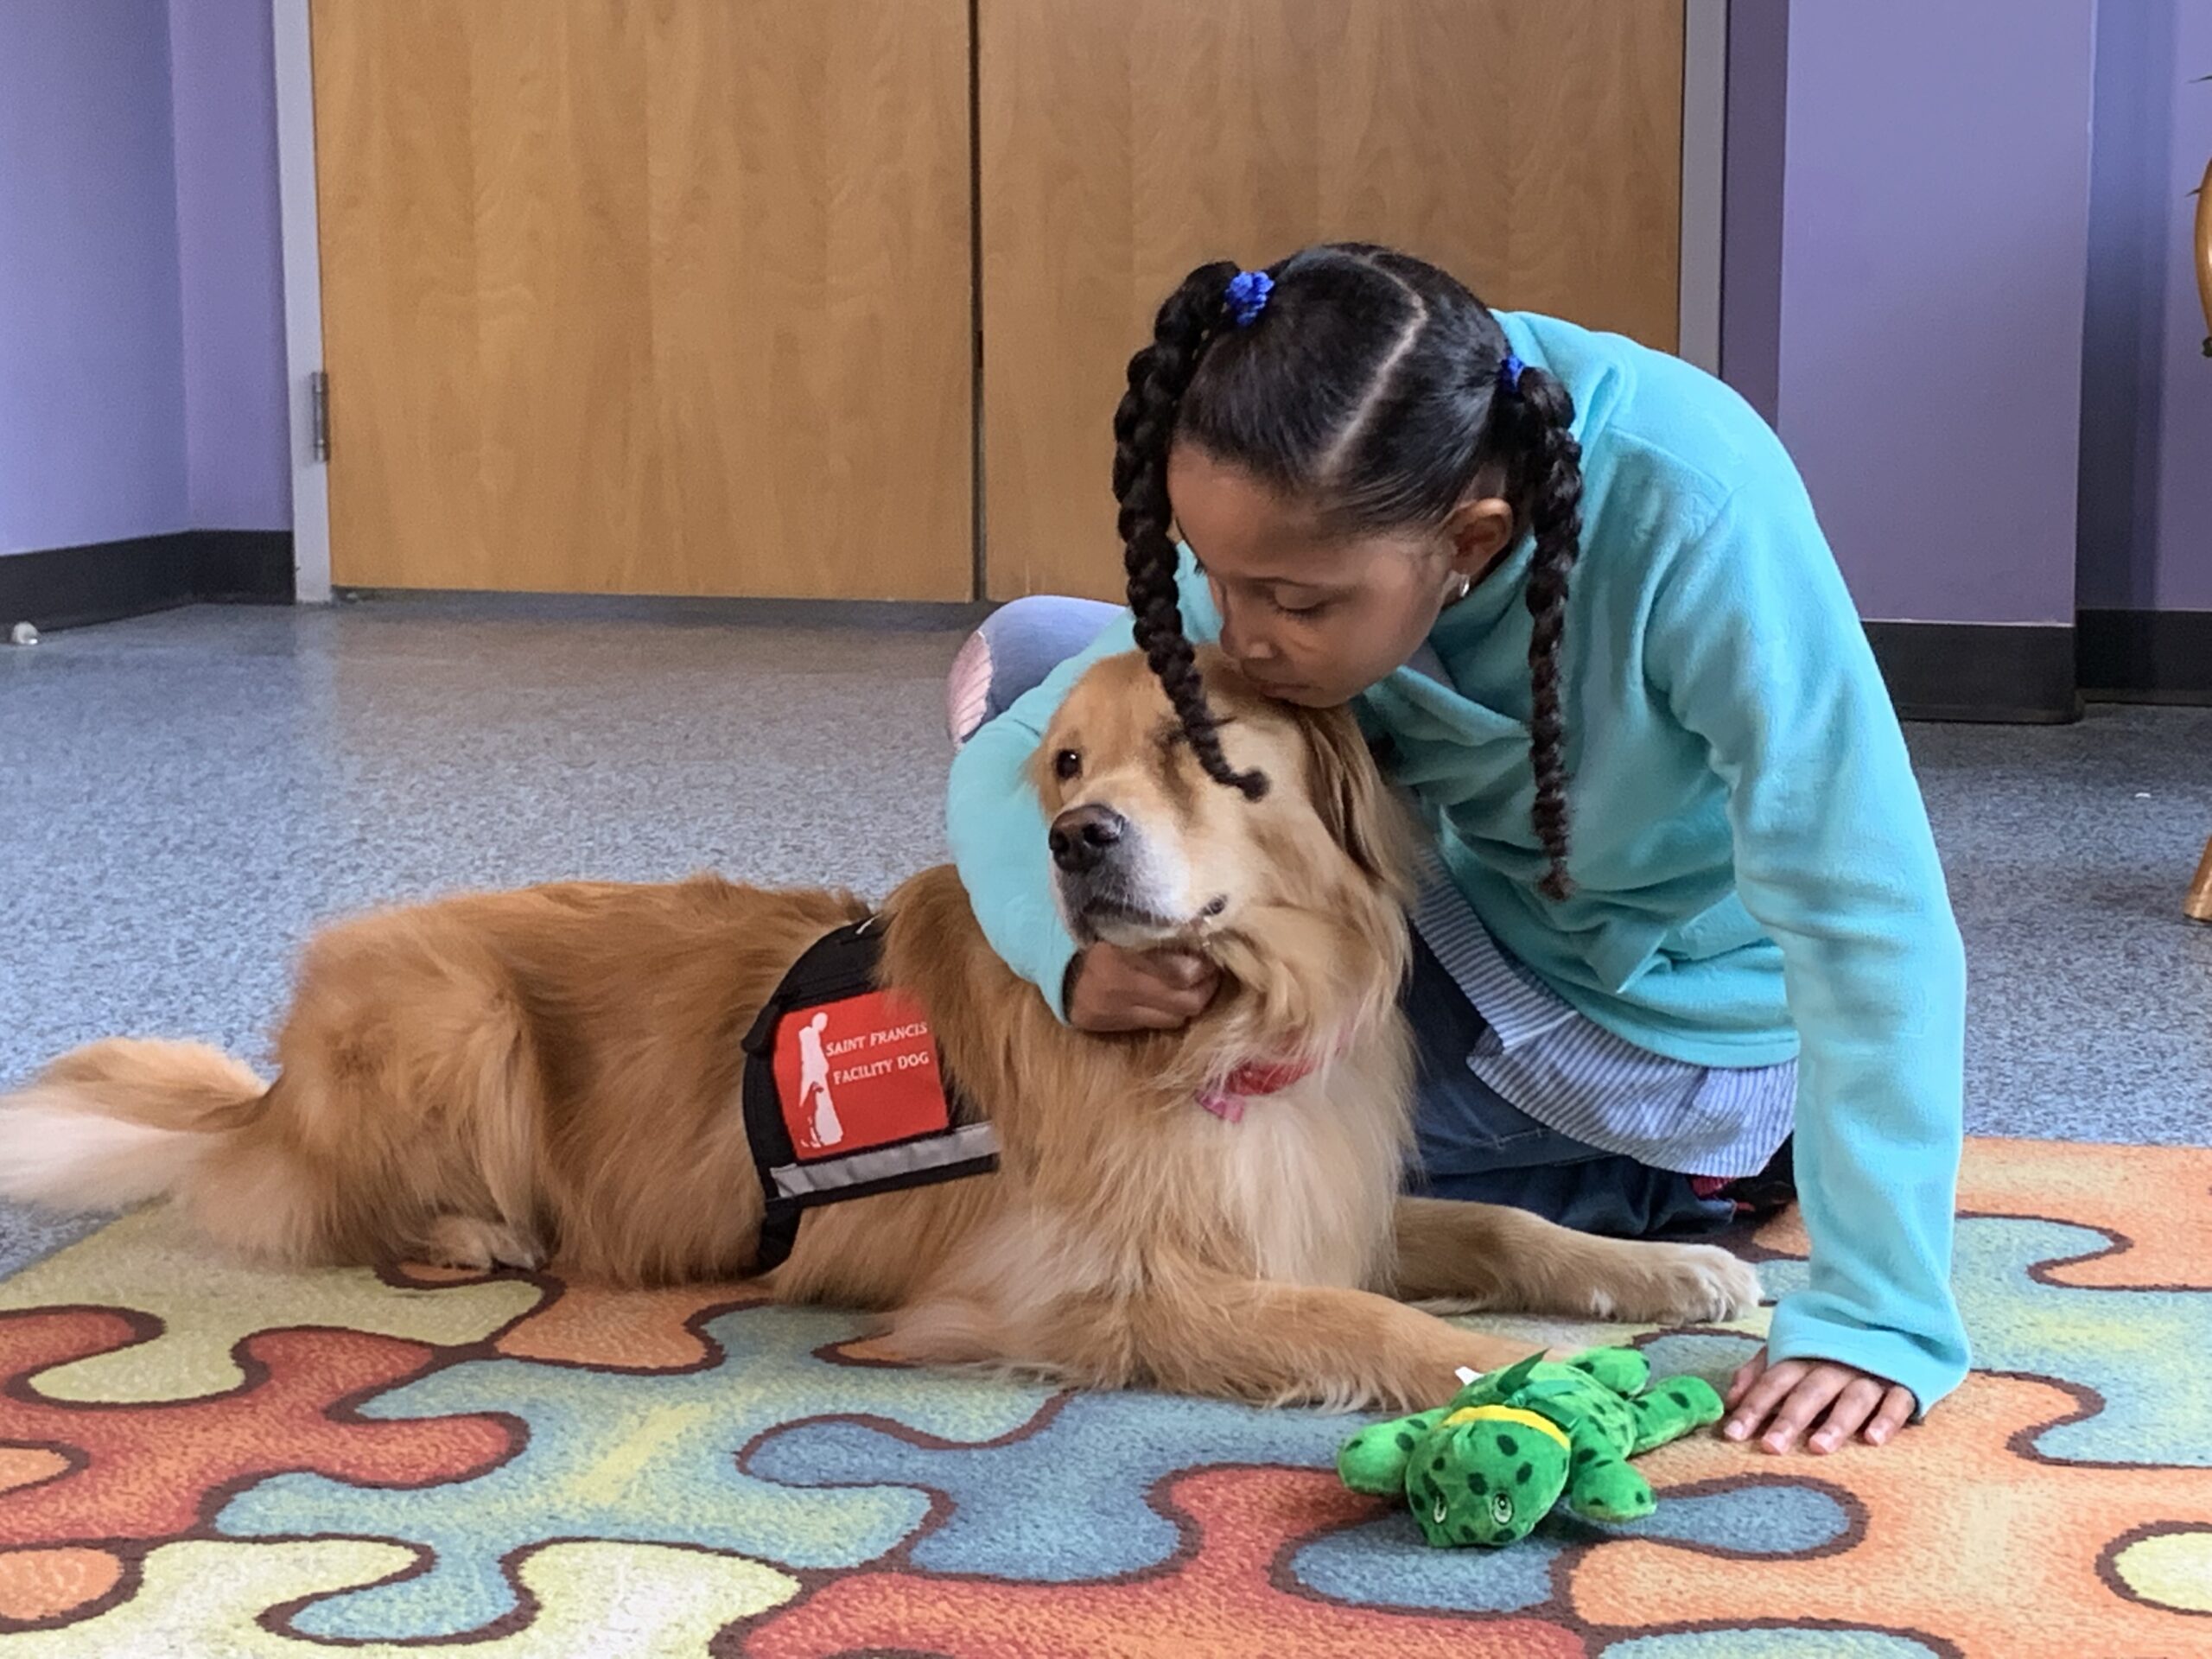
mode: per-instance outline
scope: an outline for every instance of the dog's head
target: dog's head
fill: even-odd
[[[1060,910],[1076,938],[1141,949],[1175,944],[1211,954],[1246,979],[1252,954],[1275,964],[1316,950],[1343,949],[1329,937],[1347,932],[1364,944],[1369,971],[1390,972],[1402,960],[1405,828],[1349,713],[1291,707],[1260,697],[1217,652],[1198,654],[1224,753],[1233,767],[1264,771],[1273,785],[1259,800],[1213,782],[1202,769],[1158,683],[1138,655],[1109,658],[1091,668],[1062,702],[1033,760],[1033,779],[1046,809]]]

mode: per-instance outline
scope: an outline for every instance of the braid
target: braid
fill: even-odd
[[[1196,756],[1209,777],[1258,800],[1269,786],[1263,772],[1233,771],[1224,754],[1179,610],[1177,582],[1178,553],[1169,530],[1171,510],[1166,484],[1167,460],[1183,397],[1206,348],[1226,318],[1225,289],[1239,267],[1221,261],[1198,268],[1172,293],[1158,312],[1154,342],[1133,356],[1128,370],[1128,389],[1116,411],[1113,486],[1117,501],[1135,640],[1167,696]]]
[[[1561,383],[1542,369],[1523,367],[1514,389],[1500,385],[1497,410],[1509,423],[1509,486],[1516,509],[1529,525],[1535,544],[1525,596],[1533,623],[1529,656],[1531,680],[1531,760],[1536,786],[1532,821],[1549,863],[1539,890],[1556,902],[1572,891],[1567,867],[1569,837],[1560,661],[1570,570],[1580,551],[1582,486],[1580,444],[1572,433],[1573,400]]]
[[[1182,623],[1166,478],[1170,448],[1179,441],[1240,472],[1287,505],[1310,512],[1322,533],[1351,537],[1443,527],[1475,488],[1503,495],[1534,546],[1525,589],[1529,618],[1531,822],[1545,860],[1538,889],[1555,902],[1569,896],[1570,817],[1562,664],[1569,582],[1582,535],[1583,481],[1573,397],[1555,374],[1518,361],[1496,316],[1465,285],[1427,262],[1371,245],[1335,244],[1306,249],[1259,273],[1220,262],[1194,270],[1159,309],[1153,341],[1128,363],[1128,389],[1116,414],[1114,479],[1136,639],[1207,774],[1257,799],[1268,780],[1229,766]]]

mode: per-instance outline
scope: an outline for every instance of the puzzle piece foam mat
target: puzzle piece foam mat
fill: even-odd
[[[1238,1656],[1287,1659],[1368,1649],[1584,1659],[1883,1659],[2212,1656],[2212,1151],[1973,1142],[1961,1185],[1958,1279],[1981,1369],[1925,1422],[1886,1450],[1777,1460],[1704,1433],[1642,1460],[1666,1502],[1645,1522],[1608,1530],[1557,1516],[1511,1551],[1431,1553],[1392,1507],[1343,1492],[1327,1470],[1348,1419],[1139,1395],[1085,1395],[884,1364],[854,1316],[772,1306],[736,1285],[622,1295],[527,1274],[258,1274],[209,1262],[154,1215],[119,1222],[0,1287],[0,1659],[279,1659],[429,1649],[493,1659],[642,1655]],[[1501,1321],[1560,1344],[1637,1340],[1665,1367],[1722,1379],[1758,1341],[1764,1317],[1688,1332]],[[1802,1273],[1802,1236],[1785,1216],[1751,1243],[1777,1289]]]

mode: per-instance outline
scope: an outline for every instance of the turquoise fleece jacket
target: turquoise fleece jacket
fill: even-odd
[[[1460,891],[1501,944],[1592,1020],[1652,1052],[1713,1067],[1799,1061],[1795,1164],[1813,1255],[1808,1283],[1783,1298],[1771,1321],[1770,1357],[1834,1358],[1907,1386],[1924,1409],[1962,1380],[1968,1351],[1948,1280],[1962,1109],[1964,958],[1942,871],[1903,737],[1853,606],[1794,466],[1769,428],[1728,387],[1685,363],[1625,340],[1530,314],[1500,314],[1515,352],[1559,377],[1573,394],[1585,477],[1583,549],[1572,576],[1562,660],[1574,893],[1559,904],[1536,892],[1545,862],[1530,823],[1526,537],[1430,634],[1452,683],[1402,669],[1363,694],[1357,710],[1394,779],[1416,798]],[[980,922],[997,951],[1058,1007],[1074,944],[1055,910],[1041,805],[1023,770],[1058,702],[1090,660],[1131,647],[1126,617],[974,738],[954,765],[948,804],[950,842]],[[1181,596],[1191,637],[1212,639],[1220,622],[1203,575],[1185,559]]]

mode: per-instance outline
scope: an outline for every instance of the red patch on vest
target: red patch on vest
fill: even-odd
[[[802,1161],[863,1151],[948,1129],[953,1119],[942,1078],[934,1035],[917,1003],[896,992],[878,991],[795,1011],[779,1022],[772,1059],[778,1096],[796,1154]]]

